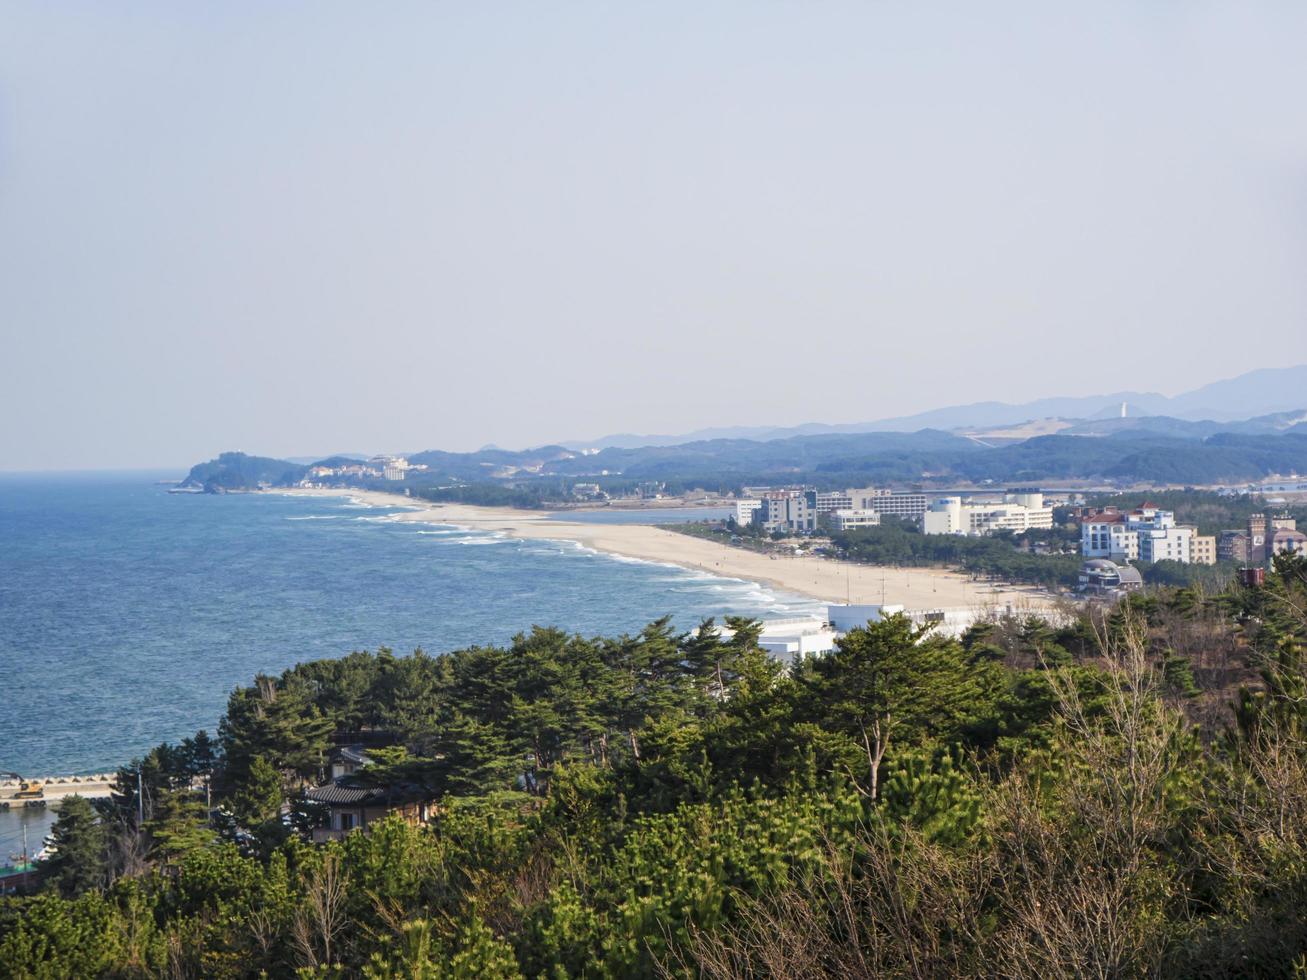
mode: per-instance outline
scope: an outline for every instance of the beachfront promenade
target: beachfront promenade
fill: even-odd
[[[102,798],[110,795],[114,778],[113,774],[104,773],[82,776],[37,776],[25,777],[29,783],[43,785],[43,794],[36,798],[20,798],[16,795],[21,789],[21,782],[11,779],[0,779],[0,808],[14,809],[25,806],[57,803],[68,796],[79,795],[88,798]]]

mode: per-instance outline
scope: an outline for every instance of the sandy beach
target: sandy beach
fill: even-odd
[[[827,602],[882,603],[901,604],[911,609],[971,607],[1033,611],[1049,607],[1056,597],[1031,585],[998,589],[958,573],[939,569],[886,567],[837,561],[814,556],[775,557],[699,539],[651,525],[582,523],[531,511],[457,504],[432,504],[385,492],[299,489],[281,492],[295,495],[352,498],[378,506],[411,508],[398,515],[396,520],[453,525],[519,538],[570,541],[605,553],[681,566],[733,578],[744,579]]]

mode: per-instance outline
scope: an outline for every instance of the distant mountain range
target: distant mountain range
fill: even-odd
[[[713,427],[677,435],[616,434],[589,441],[582,440],[563,443],[567,448],[635,448],[645,446],[668,446],[715,439],[744,439],[763,441],[818,434],[880,432],[912,432],[927,428],[945,430],[990,428],[1015,425],[1038,419],[1104,420],[1119,419],[1122,405],[1127,405],[1127,418],[1162,416],[1184,421],[1230,422],[1281,413],[1291,413],[1307,405],[1307,364],[1290,367],[1260,369],[1171,397],[1153,393],[1119,391],[1095,396],[1049,398],[1016,404],[991,401],[946,407],[906,416],[859,423],[833,424],[809,423],[791,427],[765,426]]]
[[[572,481],[601,482],[613,490],[653,481],[675,486],[727,487],[753,483],[813,483],[821,485],[1008,483],[1063,481],[1175,484],[1234,483],[1307,471],[1307,366],[1257,371],[1170,398],[1154,394],[1116,393],[1088,398],[1055,398],[1015,405],[992,402],[946,408],[903,418],[862,424],[708,429],[678,437],[611,437],[592,444],[551,445],[517,451],[488,446],[471,454],[428,449],[408,456],[425,470],[411,472],[404,485],[416,489],[497,485],[531,488],[539,497],[566,495]],[[312,461],[270,459],[227,453],[193,468],[181,488],[215,492],[292,484],[304,478]],[[317,462],[334,467],[353,461],[346,456]],[[1122,401],[1131,408],[1122,418]]]

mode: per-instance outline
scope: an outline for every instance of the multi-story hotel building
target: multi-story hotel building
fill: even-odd
[[[1032,490],[1019,490],[1004,494],[1002,501],[969,500],[965,502],[958,496],[943,497],[932,502],[922,518],[922,533],[972,536],[985,536],[1001,530],[1021,531],[1051,528],[1053,523],[1053,507],[1044,505],[1042,492]]]
[[[1184,563],[1193,562],[1193,539],[1197,536],[1193,527],[1176,525],[1173,512],[1161,510],[1146,502],[1134,511],[1122,512],[1112,508],[1086,515],[1081,523],[1082,553],[1086,558],[1103,558],[1115,561],[1130,560],[1157,561],[1168,560]],[[1215,555],[1215,540],[1210,538],[1204,540],[1203,549]]]
[[[866,509],[841,509],[832,512],[829,516],[830,525],[832,530],[839,532],[866,527],[879,526],[882,517],[877,511]]]

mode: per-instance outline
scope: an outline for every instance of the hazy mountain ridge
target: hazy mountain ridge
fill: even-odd
[[[568,495],[572,481],[620,481],[627,487],[644,482],[711,487],[763,484],[814,483],[825,486],[880,484],[1015,483],[1061,481],[1103,481],[1121,483],[1199,484],[1247,482],[1271,476],[1307,472],[1307,424],[1282,427],[1254,420],[1209,432],[1210,423],[1189,423],[1165,418],[1162,432],[1149,429],[1146,418],[1137,425],[1085,435],[1059,433],[988,446],[976,439],[930,429],[914,433],[827,434],[766,441],[708,440],[670,447],[614,448],[583,455],[558,447],[518,452],[499,450],[471,453],[425,452],[409,457],[426,463],[428,470],[411,473],[405,483],[386,482],[386,488],[444,487],[488,484],[549,487],[554,499]],[[216,460],[195,466],[183,485],[213,492],[291,485],[304,478],[309,467],[227,452]],[[366,485],[380,481],[354,480],[349,485]],[[1255,422],[1250,432],[1237,427]]]
[[[487,446],[475,452],[427,450],[410,454],[410,460],[427,468],[410,476],[406,485],[454,485],[554,478],[564,480],[620,477],[630,481],[699,481],[700,485],[747,482],[922,482],[954,480],[1008,482],[1055,479],[1213,483],[1235,482],[1307,470],[1307,367],[1303,366],[1258,370],[1170,398],[1156,394],[1119,392],[1101,396],[1044,399],[1019,405],[991,402],[942,408],[912,416],[863,424],[705,429],[693,434],[702,438],[618,436],[616,443],[583,451],[570,444],[553,444],[516,451]],[[213,492],[292,484],[304,478],[310,466],[298,462],[226,453],[193,468],[181,486]],[[352,460],[339,456],[323,462],[334,465]],[[617,443],[644,439],[653,440],[634,446]],[[1134,407],[1122,417],[1121,403]]]
[[[665,446],[716,438],[742,438],[762,441],[806,435],[890,431],[909,432],[924,429],[978,429],[1021,424],[1035,419],[1056,418],[1091,421],[1118,418],[1124,402],[1128,417],[1168,417],[1183,421],[1224,423],[1298,411],[1307,405],[1307,364],[1288,367],[1260,369],[1214,383],[1171,397],[1149,392],[1117,392],[1091,396],[1046,398],[1018,404],[990,401],[944,407],[910,415],[859,423],[808,423],[797,426],[748,426],[707,428],[680,435],[652,435],[616,434],[589,441],[570,441],[563,443],[567,448]]]

